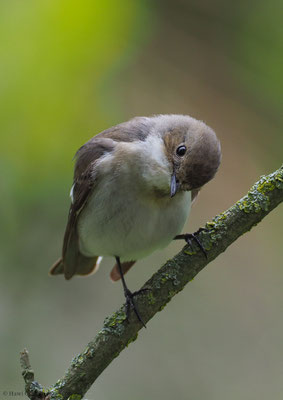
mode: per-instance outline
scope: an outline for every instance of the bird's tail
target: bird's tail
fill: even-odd
[[[76,270],[74,274],[86,276],[84,275],[89,275],[96,272],[98,270],[102,257],[97,256],[93,257],[85,257],[81,255],[80,256],[78,260],[78,264]],[[54,275],[65,274],[66,276],[64,269],[64,265],[62,257],[61,257],[54,263],[49,272],[49,275],[53,276]],[[67,279],[69,278],[68,276]]]
[[[119,270],[117,263],[116,263],[113,268],[110,274],[110,277],[113,282],[117,281],[121,278]],[[121,266],[123,274],[126,274],[130,268],[134,265],[136,261],[131,261],[129,262],[125,262],[121,263]]]
[[[53,264],[49,272],[49,275],[54,275],[63,274],[64,272],[63,260],[61,256],[54,264]]]

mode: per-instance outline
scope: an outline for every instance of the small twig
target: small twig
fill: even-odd
[[[20,362],[22,370],[22,374],[26,384],[30,384],[33,380],[34,382],[34,372],[31,368],[30,362],[29,359],[29,354],[26,348],[20,354]]]
[[[28,397],[32,400],[36,400],[40,399],[41,400],[46,397],[46,395],[42,387],[38,382],[34,381],[34,372],[31,368],[31,366],[27,349],[24,349],[20,354],[20,363],[22,371],[22,375],[26,384],[25,386],[25,390]]]

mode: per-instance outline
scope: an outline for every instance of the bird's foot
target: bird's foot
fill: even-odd
[[[132,292],[128,289],[127,288],[124,292],[126,300],[126,312],[127,320],[129,320],[130,312],[131,309],[133,309],[138,319],[146,329],[146,326],[140,315],[140,314],[134,300],[134,297],[149,290],[149,289],[144,288],[146,289],[141,289],[137,291],[133,292]]]
[[[188,245],[192,248],[192,240],[194,240],[197,244],[206,258],[208,258],[207,253],[199,239],[198,236],[199,233],[208,230],[205,228],[199,228],[196,232],[192,233],[181,234],[176,236],[175,236],[174,240],[184,239]]]

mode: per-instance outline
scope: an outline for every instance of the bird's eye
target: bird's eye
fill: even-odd
[[[178,147],[176,151],[176,154],[181,157],[185,155],[187,149],[185,145],[182,145]]]

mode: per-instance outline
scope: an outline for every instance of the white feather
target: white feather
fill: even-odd
[[[74,200],[73,193],[74,189],[74,185],[72,185],[70,192],[71,203],[73,204]]]

